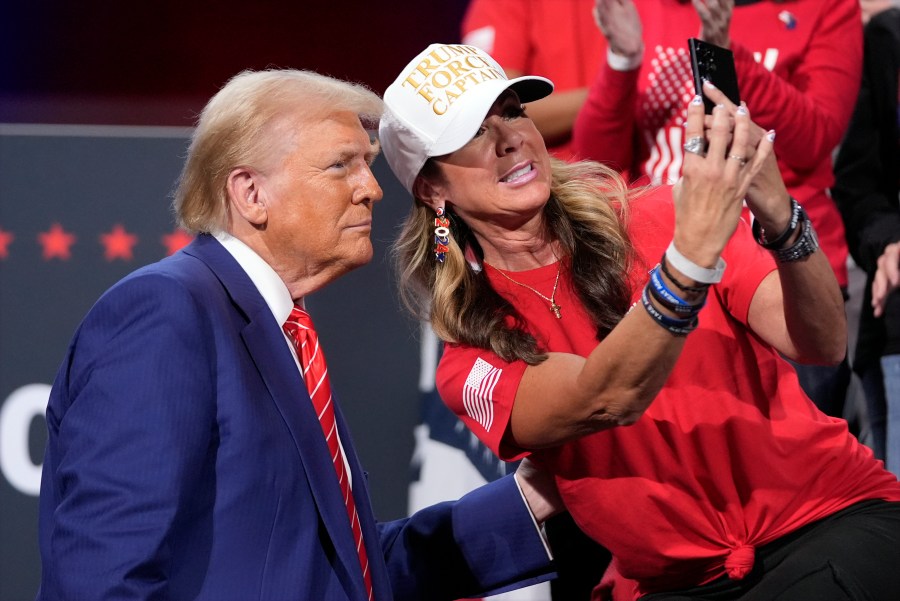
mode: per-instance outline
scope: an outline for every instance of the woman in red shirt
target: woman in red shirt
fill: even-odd
[[[838,362],[847,346],[841,293],[804,209],[787,194],[773,152],[774,132],[764,132],[714,88],[705,92],[721,105],[706,119],[699,96],[688,105],[683,179],[675,186],[630,193],[615,173],[595,163],[566,164],[550,158],[540,135],[519,104],[550,94],[551,82],[534,76],[509,80],[491,57],[471,46],[434,44],[414,59],[386,91],[380,138],[387,162],[416,200],[396,246],[402,294],[447,344],[436,376],[441,397],[482,441],[505,460],[526,457],[553,473],[567,507],[580,528],[612,552],[621,584],[633,583],[633,598],[800,599],[829,599],[846,590],[874,599],[896,601],[900,576],[900,485],[848,431],[845,422],[823,415],[801,391],[795,372],[780,354],[802,361]],[[744,198],[757,221],[753,231],[740,217]]]

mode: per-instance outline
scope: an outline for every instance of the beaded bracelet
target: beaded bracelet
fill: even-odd
[[[674,312],[687,318],[696,316],[705,304],[706,300],[705,295],[699,303],[690,303],[674,293],[667,286],[660,276],[659,271],[659,264],[654,269],[650,271],[649,290],[654,299],[666,308]]]
[[[643,306],[647,312],[654,320],[659,325],[674,335],[679,336],[685,336],[694,330],[699,325],[699,318],[695,315],[689,319],[680,319],[668,317],[655,308],[649,298],[649,284],[644,287],[641,297],[641,301]]]
[[[674,241],[670,243],[665,254],[667,259],[672,266],[689,278],[701,283],[714,284],[721,281],[726,267],[725,261],[719,256],[716,267],[712,269],[701,267],[680,253],[675,246]]]
[[[778,236],[774,240],[770,241],[766,238],[764,229],[758,220],[754,218],[752,225],[752,233],[758,244],[769,250],[778,250],[783,248],[788,239],[792,236],[803,219],[806,215],[801,205],[791,196],[791,204],[792,214],[787,228]]]

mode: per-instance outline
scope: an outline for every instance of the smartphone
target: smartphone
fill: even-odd
[[[726,95],[736,105],[740,105],[740,97],[733,55],[731,50],[691,37],[688,41],[693,77],[696,93],[703,98],[706,113],[710,115],[715,104],[702,93],[702,84],[704,80],[708,80]]]

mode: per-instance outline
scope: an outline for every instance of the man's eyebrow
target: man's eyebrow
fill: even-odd
[[[361,155],[360,149],[348,145],[332,148],[332,156],[338,160],[344,162],[348,162]]]

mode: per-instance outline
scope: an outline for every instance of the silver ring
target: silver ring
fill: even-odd
[[[744,157],[738,155],[734,155],[732,154],[733,155],[728,155],[728,159],[736,160],[740,162],[742,166],[746,165],[748,160]]]
[[[705,152],[705,139],[701,136],[696,136],[688,139],[683,146],[683,150],[686,152],[704,156]]]

